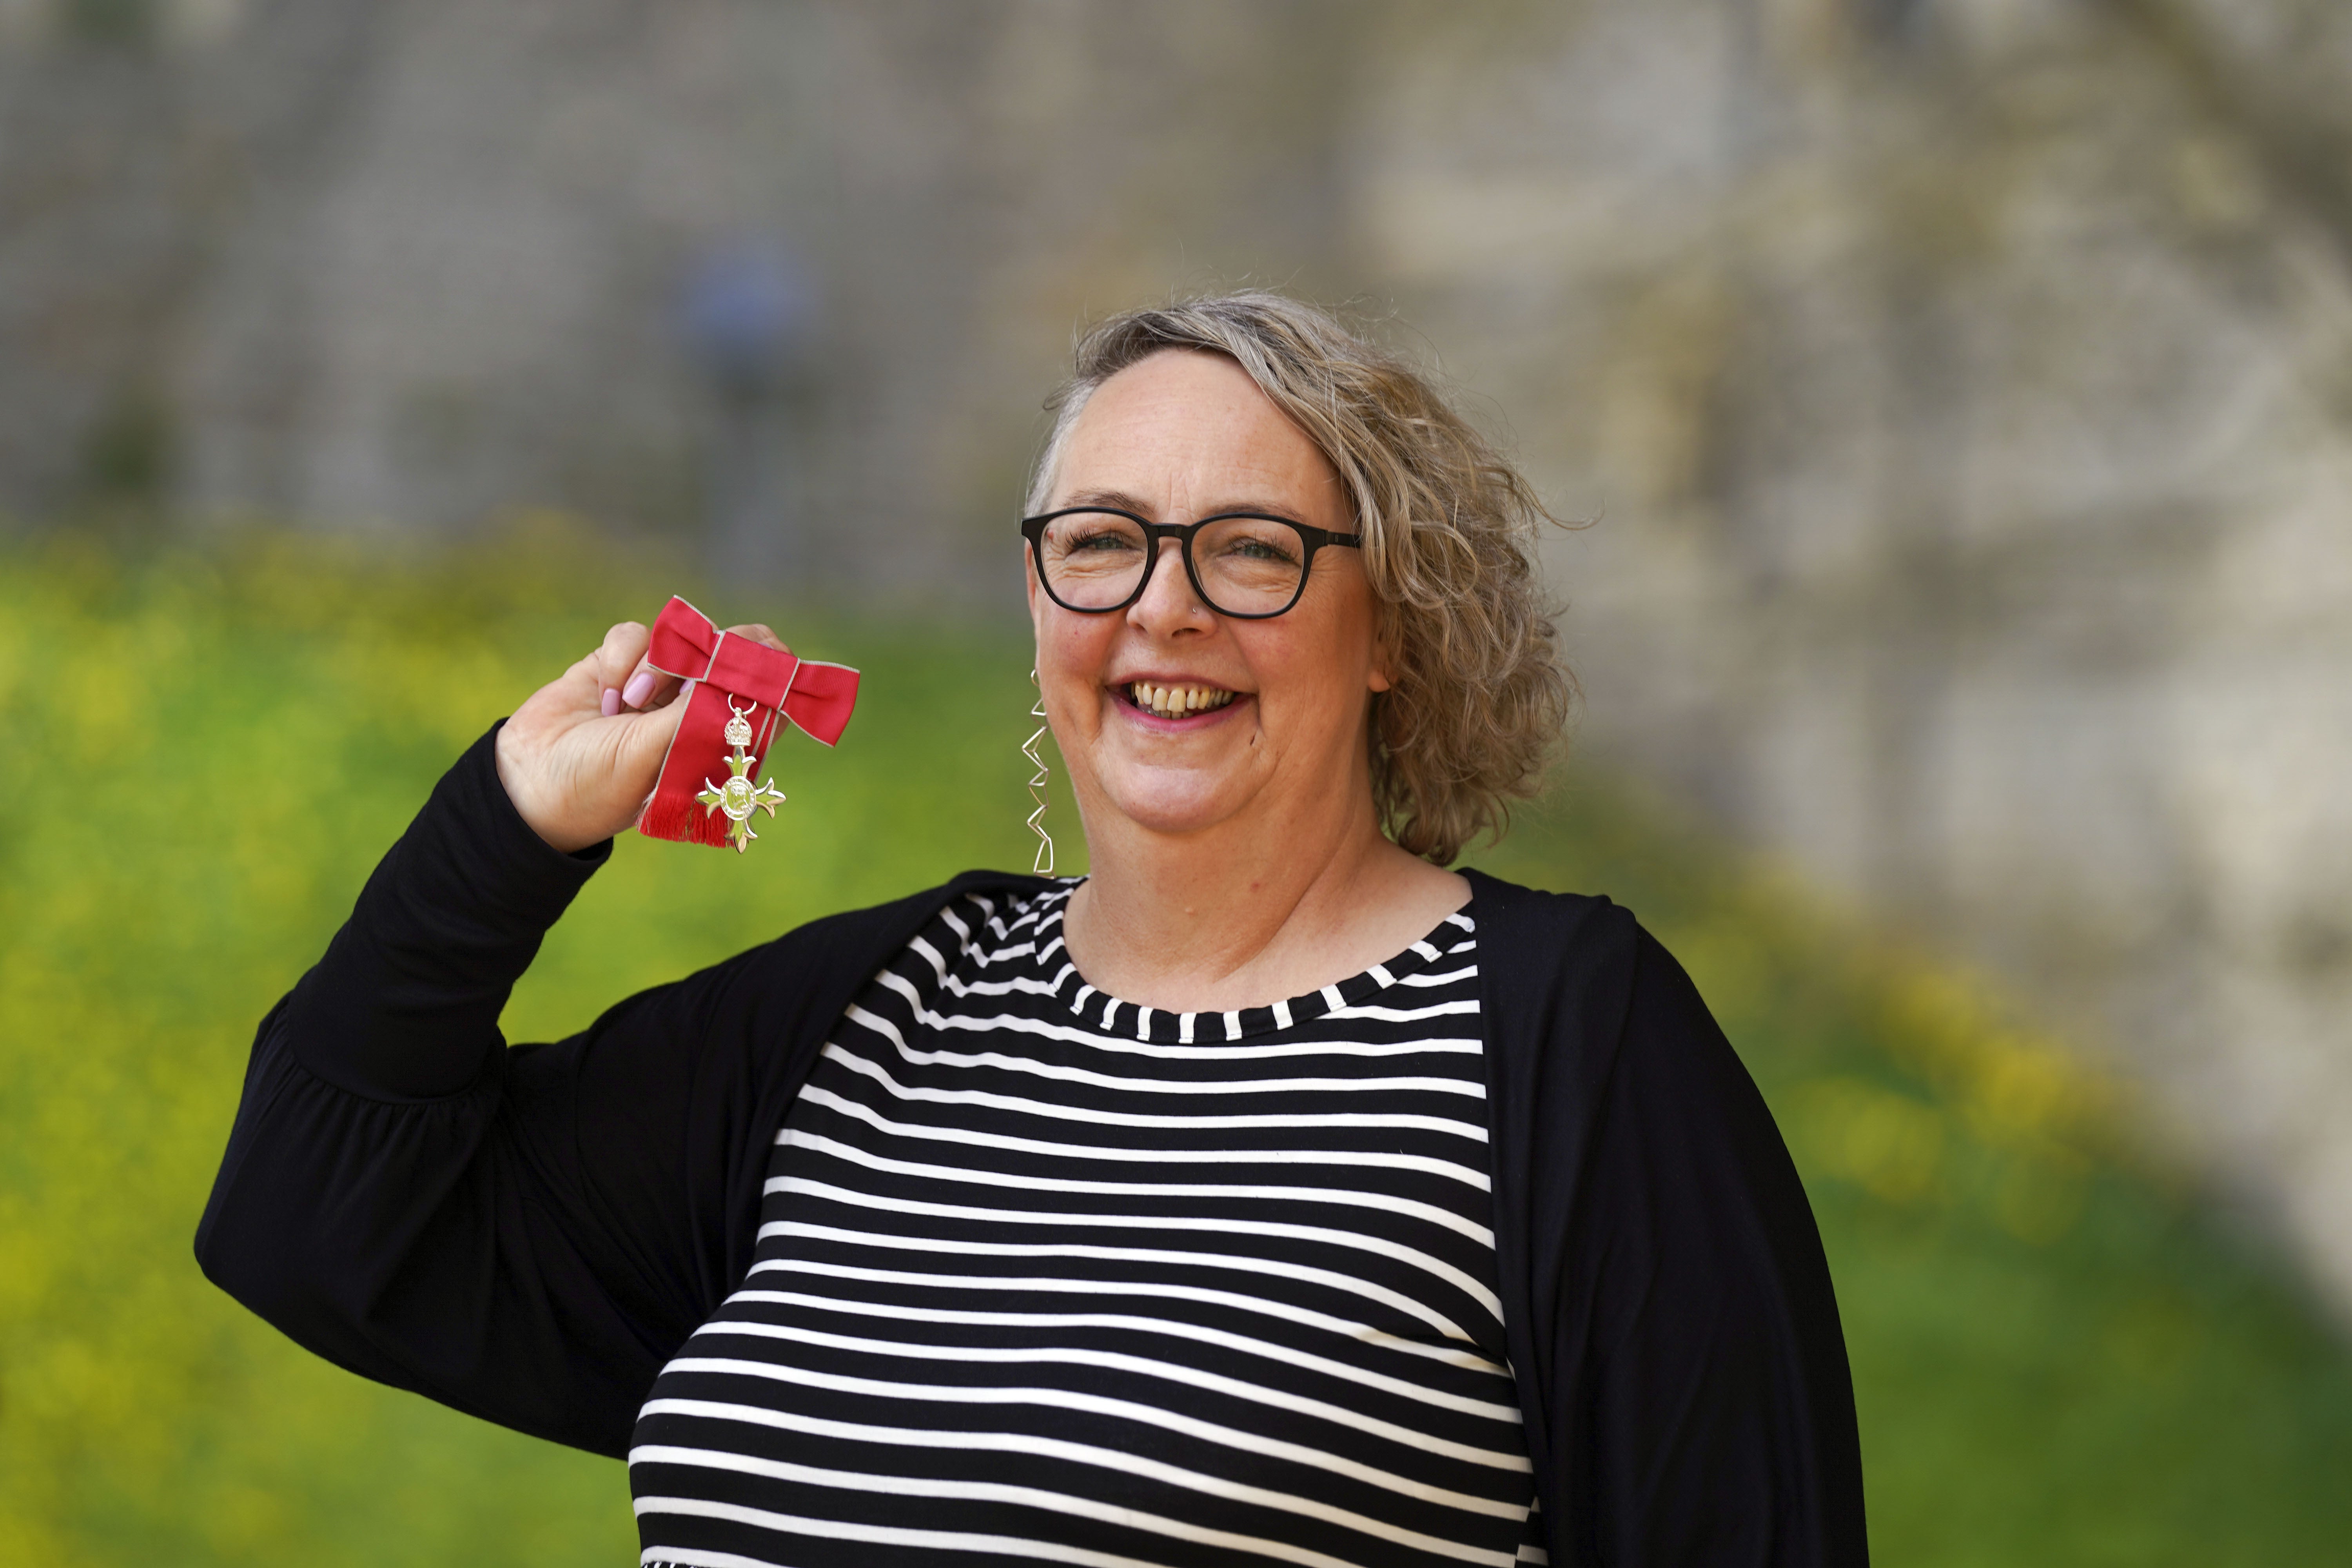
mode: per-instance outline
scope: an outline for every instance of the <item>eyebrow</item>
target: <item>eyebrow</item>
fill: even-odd
[[[1052,510],[1096,507],[1130,512],[1150,520],[1156,519],[1156,514],[1149,503],[1139,498],[1117,489],[1087,489],[1073,493]],[[1244,501],[1239,504],[1216,507],[1202,517],[1240,514],[1264,516],[1283,521],[1297,522],[1288,510],[1263,503]]]
[[[1134,512],[1148,518],[1155,515],[1148,503],[1138,498],[1116,489],[1088,489],[1076,492],[1065,500],[1056,510],[1076,507],[1095,506]]]

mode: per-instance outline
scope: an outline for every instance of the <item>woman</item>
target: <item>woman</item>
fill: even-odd
[[[545,931],[645,804],[681,705],[625,625],[462,758],[378,870],[324,958],[266,1020],[197,1251],[211,1277],[304,1344],[352,1369],[528,1432],[629,1459],[646,1563],[1853,1563],[1865,1557],[1851,1390],[1827,1272],[1806,1201],[1762,1102],[1679,968],[1622,910],[1443,868],[1535,775],[1567,700],[1527,557],[1536,508],[1522,482],[1419,376],[1301,304],[1255,293],[1126,314],[1087,338],[1036,477],[1024,532],[1038,678],[1094,868],[1082,883],[979,872],[889,906],[832,917],[614,1008],[573,1039],[506,1049],[496,1018]]]

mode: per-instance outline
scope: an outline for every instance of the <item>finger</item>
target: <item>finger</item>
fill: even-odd
[[[742,637],[781,652],[790,654],[790,647],[765,624],[747,624],[728,628],[729,635]]]
[[[666,705],[683,684],[678,679],[641,663],[630,676],[621,693],[621,701],[629,709],[642,711]]]
[[[639,666],[648,648],[651,633],[642,623],[624,622],[614,625],[608,631],[595,656],[601,686],[612,688],[624,688],[631,671]]]
[[[582,656],[559,676],[540,689],[518,710],[515,718],[519,721],[530,714],[543,721],[562,716],[559,728],[573,720],[583,708],[593,711],[598,706],[604,650],[601,645]]]
[[[677,679],[655,669],[646,661],[650,639],[649,631],[641,623],[625,622],[613,626],[597,654],[600,683],[606,691],[617,691],[617,698],[604,700],[604,717],[614,717],[622,708],[640,710],[667,702],[678,688]]]

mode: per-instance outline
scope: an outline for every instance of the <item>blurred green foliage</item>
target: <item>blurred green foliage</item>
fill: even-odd
[[[450,759],[499,713],[595,642],[611,618],[652,616],[674,582],[558,537],[405,565],[266,538],[125,564],[68,538],[0,556],[0,1564],[576,1563],[630,1561],[634,1538],[621,1467],[507,1434],[334,1371],[287,1344],[200,1279],[189,1245],[232,1110],[252,1024],[320,949],[371,867]],[[1690,967],[1769,1095],[1811,1186],[1834,1269],[1857,1381],[1876,1555],[1886,1563],[2277,1563],[2340,1560],[2352,1527],[2352,1360],[2278,1266],[2231,1237],[2129,1141],[2129,1107],[1963,976],[1886,947],[1601,783],[1572,778],[1475,864],[1538,885],[1607,891],[1632,906]],[[1007,629],[789,614],[718,595],[702,603],[721,619],[770,618],[803,650],[866,669],[863,707],[838,752],[789,738],[772,760],[792,805],[748,859],[627,838],[550,942],[507,1014],[517,1039],[576,1028],[611,1001],[827,910],[903,893],[973,864],[1024,865],[1025,646]],[[1066,869],[1083,868],[1066,795],[1055,807]]]

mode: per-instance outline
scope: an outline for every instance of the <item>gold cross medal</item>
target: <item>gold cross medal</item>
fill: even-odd
[[[721,785],[706,779],[704,788],[695,798],[709,813],[723,812],[730,821],[727,840],[740,855],[758,836],[749,822],[755,808],[764,808],[772,818],[776,806],[788,797],[771,782],[755,784],[749,775],[754,764],[747,751],[753,738],[752,728],[744,711],[735,708],[731,697],[729,700],[730,717],[723,730],[723,739],[733,750],[729,761],[730,777]]]

